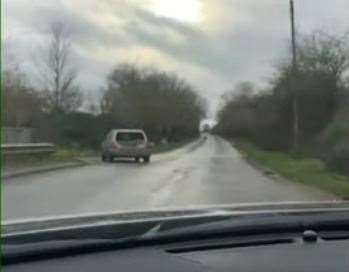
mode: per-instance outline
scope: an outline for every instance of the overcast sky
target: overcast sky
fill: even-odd
[[[222,93],[230,89],[239,81],[250,80],[260,85],[266,83],[272,72],[273,63],[288,50],[289,36],[289,11],[288,0],[68,0],[3,0],[2,41],[5,60],[10,64],[17,63],[35,85],[37,64],[34,60],[40,55],[40,48],[47,42],[50,25],[55,22],[63,22],[71,33],[73,45],[73,61],[79,70],[79,80],[86,94],[97,97],[101,87],[105,84],[106,76],[113,66],[124,61],[128,61],[142,65],[149,65],[175,73],[191,82],[210,103],[213,113]],[[296,0],[297,28],[299,32],[308,32],[314,29],[325,29],[332,32],[343,32],[349,28],[349,0]]]

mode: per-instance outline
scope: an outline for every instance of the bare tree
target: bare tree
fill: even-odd
[[[77,72],[76,68],[72,66],[70,61],[71,55],[71,44],[70,35],[62,23],[55,23],[51,25],[50,40],[45,54],[43,57],[43,61],[45,66],[42,74],[45,80],[48,91],[48,95],[51,107],[52,110],[66,112],[72,111],[78,108],[82,103],[82,95],[78,85],[76,84]]]

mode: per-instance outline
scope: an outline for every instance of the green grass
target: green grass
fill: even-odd
[[[93,156],[97,156],[100,154],[96,151],[88,150],[84,150],[68,148],[60,147],[62,148],[57,148],[56,152],[55,152],[51,155],[51,159],[57,161],[61,161],[74,160],[80,157]]]
[[[3,162],[9,166],[14,165],[14,166],[19,165],[23,166],[48,164],[58,162],[69,162],[77,160],[80,157],[97,155],[93,151],[83,150],[74,149],[61,147],[57,147],[56,151],[48,156],[47,154],[41,155],[40,154],[34,155],[23,155],[9,156],[3,157]]]
[[[272,170],[290,180],[302,183],[307,185],[314,186],[325,191],[332,193],[340,198],[348,200],[349,198],[349,177],[341,175],[331,170],[323,163],[319,160],[301,155],[270,151],[263,150],[250,143],[244,142],[239,142],[236,146],[241,152],[262,165]]]

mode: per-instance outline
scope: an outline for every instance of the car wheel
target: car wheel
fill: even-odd
[[[108,160],[109,162],[113,162],[114,161],[114,157],[112,156],[108,156]]]
[[[138,163],[140,161],[140,157],[135,157],[135,161]]]
[[[101,156],[101,159],[104,163],[106,161],[106,157],[103,153]]]
[[[144,157],[143,158],[143,159],[145,163],[149,163],[150,161],[150,156],[146,156]]]

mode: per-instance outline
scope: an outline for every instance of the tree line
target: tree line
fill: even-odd
[[[60,145],[66,145],[76,147],[98,148],[105,134],[112,128],[141,128],[146,131],[151,140],[157,142],[177,142],[196,137],[199,133],[200,120],[205,116],[206,104],[195,89],[187,82],[174,74],[169,73],[150,67],[141,67],[128,63],[117,64],[106,79],[107,87],[100,91],[100,98],[93,111],[80,110],[85,101],[82,90],[78,83],[78,71],[71,61],[71,36],[63,24],[55,24],[51,26],[50,39],[41,51],[38,67],[38,73],[40,77],[40,87],[34,87],[29,84],[25,74],[18,68],[6,69],[2,71],[1,89],[2,93],[2,126],[17,127],[33,127],[37,140],[44,141],[52,141]]]
[[[214,130],[220,134],[231,137],[248,139],[263,148],[272,150],[304,152],[313,156],[317,156],[325,160],[329,165],[349,173],[349,44],[347,35],[341,36],[334,35],[320,31],[316,31],[308,35],[303,35],[297,47],[297,74],[294,73],[291,56],[286,57],[279,61],[267,88],[260,90],[251,82],[243,82],[238,84],[233,91],[226,93],[223,97],[222,105],[217,115],[218,123]],[[294,147],[294,129],[295,117],[293,105],[294,99],[297,99],[298,107],[296,116],[299,128],[298,140],[300,146]]]

